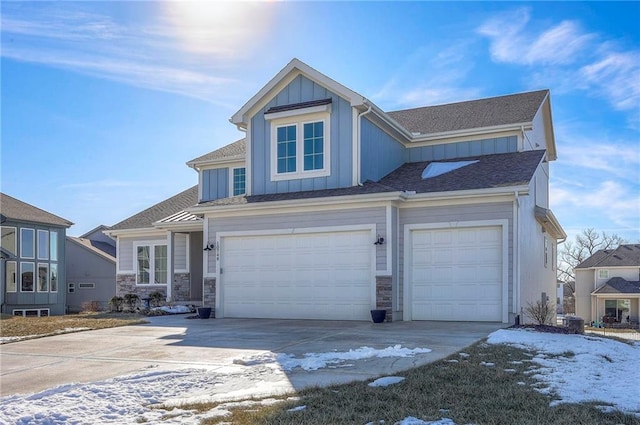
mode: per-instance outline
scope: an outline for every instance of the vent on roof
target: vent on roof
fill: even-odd
[[[428,165],[424,170],[422,174],[422,180],[435,177],[458,169],[478,162],[478,160],[473,160],[471,161],[445,162],[433,162]]]

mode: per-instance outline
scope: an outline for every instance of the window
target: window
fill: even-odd
[[[21,229],[20,244],[20,256],[24,258],[35,258],[35,234],[34,229],[23,228]]]
[[[243,166],[238,168],[232,168],[232,176],[231,180],[232,184],[231,192],[233,196],[237,196],[242,195],[246,193],[246,170]]]
[[[68,285],[68,293],[74,293],[75,291],[75,283],[69,282]]]
[[[630,303],[630,299],[615,299],[613,300],[605,300],[605,316],[607,317],[614,318],[616,322],[629,322]]]
[[[602,269],[598,270],[598,277],[601,279],[608,279],[609,277],[609,270],[607,269]]]
[[[81,289],[95,289],[95,283],[78,283],[78,288]]]
[[[272,180],[283,180],[295,178],[307,178],[329,176],[329,149],[330,145],[329,136],[329,113],[316,113],[276,119],[271,120],[272,132],[272,141],[271,145],[272,153],[271,174]]]
[[[30,262],[21,262],[20,266],[21,270],[21,292],[34,292],[34,279],[35,267],[34,263]]]
[[[48,317],[50,313],[50,311],[47,307],[47,309],[17,309],[13,310],[13,315],[15,316],[30,317]]]
[[[37,259],[45,260],[49,259],[49,232],[45,230],[38,230],[37,233],[38,237],[37,254]]]
[[[49,264],[38,263],[38,277],[37,292],[49,292]]]
[[[150,244],[148,245],[141,245],[136,247],[136,266],[137,264],[136,281],[137,284],[167,284],[167,244]]]
[[[1,227],[1,240],[0,244],[3,249],[13,255],[17,255],[17,250],[16,243],[17,245],[16,228],[14,227]]]
[[[57,261],[58,259],[58,232],[56,231],[51,231],[50,234],[50,260],[53,261]]]
[[[6,292],[17,292],[17,282],[16,278],[17,278],[16,270],[17,264],[15,261],[7,261],[6,264],[5,277],[6,275]]]
[[[51,262],[50,267],[50,291],[53,292],[57,292],[58,290],[58,281],[57,264]]]
[[[548,240],[545,236],[544,241],[544,266],[547,267],[548,265]]]

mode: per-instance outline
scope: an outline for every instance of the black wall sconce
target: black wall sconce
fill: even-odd
[[[377,237],[376,242],[375,240],[374,245],[383,245],[385,240],[385,239],[378,234]]]
[[[206,251],[216,250],[216,244],[215,242],[213,243],[209,243],[205,246],[203,250]]]

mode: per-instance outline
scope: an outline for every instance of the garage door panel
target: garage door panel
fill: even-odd
[[[416,230],[411,232],[411,296],[412,320],[461,320],[500,321],[502,317],[502,232],[499,226],[446,229]]]
[[[373,291],[371,237],[370,231],[347,231],[306,234],[230,237],[223,238],[221,262],[224,271],[221,277],[222,300],[225,317],[248,317],[368,320],[371,295]]]

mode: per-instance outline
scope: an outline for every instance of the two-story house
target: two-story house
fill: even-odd
[[[0,280],[1,312],[5,314],[28,316],[64,315],[66,309],[65,286],[66,279],[65,270],[65,240],[66,230],[74,223],[0,192],[0,221],[1,239]]]
[[[549,162],[557,159],[549,91],[543,90],[437,106],[385,112],[368,99],[294,58],[232,117],[230,121],[246,134],[244,138],[186,163],[198,173],[197,198],[192,205],[169,211],[164,216],[144,214],[144,221],[133,217],[113,226],[108,234],[117,239],[118,257],[117,282],[126,291],[164,290],[172,300],[202,298],[204,303],[216,308],[216,317],[367,320],[371,309],[386,309],[388,320],[512,321],[530,303],[554,298],[556,287],[556,246],[566,235],[549,208]],[[161,203],[149,209],[161,210]]]
[[[604,322],[628,324],[633,323],[637,324],[640,320],[640,244],[623,244],[614,249],[597,251],[575,268],[575,285],[576,315],[583,318],[587,322]]]

